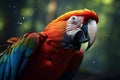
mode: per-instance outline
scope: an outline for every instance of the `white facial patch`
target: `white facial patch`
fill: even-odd
[[[73,39],[76,33],[81,30],[80,28],[76,28],[76,29],[69,31],[66,32],[66,34],[70,37],[72,38],[70,39]]]
[[[68,20],[67,22],[66,33],[70,38],[71,36],[71,39],[73,39],[76,33],[81,30],[81,27],[83,24],[84,17],[78,16],[71,16]]]

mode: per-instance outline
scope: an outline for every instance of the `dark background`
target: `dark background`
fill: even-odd
[[[91,48],[91,49],[86,52],[85,53],[83,62],[78,72],[74,78],[74,80],[80,80],[78,79],[85,80],[120,80],[119,78],[120,74],[120,28],[120,0],[0,0],[0,46],[2,46],[6,41],[8,39],[11,37],[18,37],[23,34],[27,32],[35,31],[38,32],[42,31],[47,24],[52,20],[56,18],[60,15],[68,11],[78,9],[82,9],[86,8],[96,11],[99,16],[99,20],[97,38],[94,44]],[[0,50],[5,49],[2,47],[0,47]],[[85,46],[84,44],[83,48],[84,50],[84,46]]]

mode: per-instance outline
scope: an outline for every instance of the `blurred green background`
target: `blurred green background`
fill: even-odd
[[[38,32],[42,31],[47,24],[52,20],[56,18],[60,15],[66,12],[71,10],[82,9],[87,8],[95,11],[99,16],[99,20],[98,29],[97,38],[94,44],[91,48],[91,49],[86,52],[85,51],[83,62],[80,68],[80,69],[74,78],[74,80],[80,80],[78,79],[85,80],[111,80],[120,80],[118,76],[119,74],[120,76],[120,45],[119,41],[120,35],[120,9],[120,0],[0,0],[0,45],[5,43],[5,42],[8,38],[13,37],[19,36],[27,32],[35,31]]]

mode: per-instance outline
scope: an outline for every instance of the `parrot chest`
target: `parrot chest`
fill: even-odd
[[[76,52],[74,49],[66,49],[59,46],[55,46],[55,42],[54,45],[52,42],[51,45],[47,42],[45,42],[43,46],[37,49],[35,52],[36,55],[33,55],[28,63],[27,67],[26,68],[24,73],[25,75],[27,74],[27,76],[25,76],[22,80],[27,80],[25,79],[30,80],[59,80],[59,79],[64,71],[65,71],[71,61],[74,56]],[[30,77],[26,77],[28,76],[32,76]]]
[[[42,72],[40,73],[43,75],[44,75],[48,74],[50,79],[52,80],[56,79],[54,80],[58,80],[58,79],[67,67],[71,60],[74,55],[75,51],[72,49],[65,49],[59,46],[55,46],[55,43],[52,43],[53,46],[50,45],[50,43],[48,44],[49,43],[45,43],[42,49],[41,48],[42,54],[39,55],[40,59],[39,57],[38,64]]]

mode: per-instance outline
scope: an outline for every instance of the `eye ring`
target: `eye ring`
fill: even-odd
[[[76,21],[77,20],[77,16],[73,16],[69,19],[71,19],[71,21]]]
[[[72,24],[77,24],[78,23],[78,19],[77,16],[71,16],[69,20]]]

